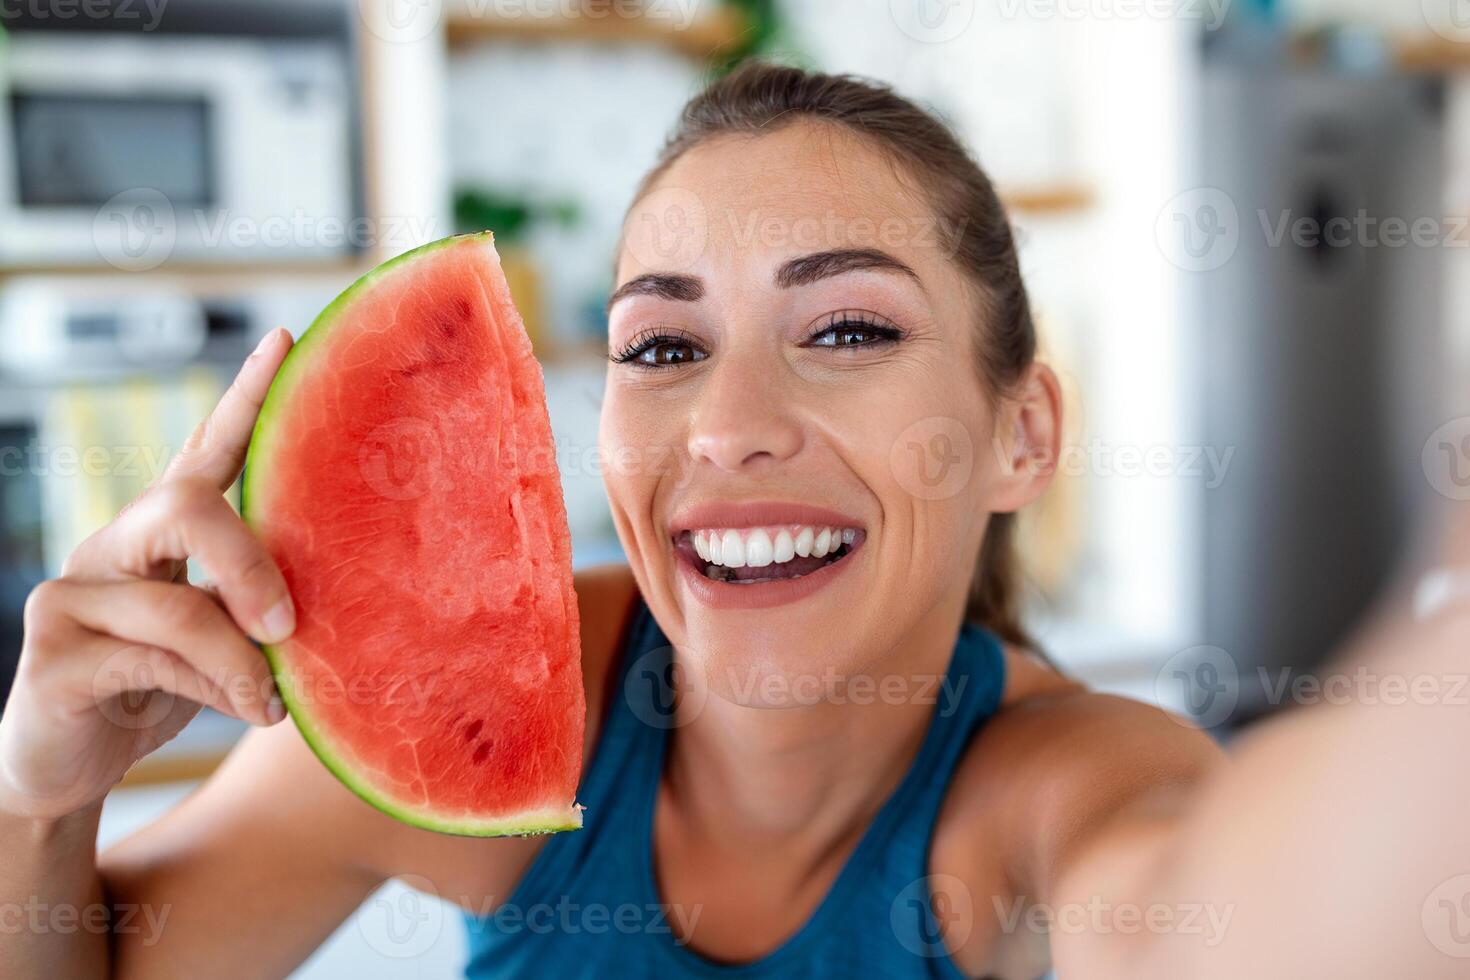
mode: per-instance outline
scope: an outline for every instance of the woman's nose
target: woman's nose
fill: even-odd
[[[789,459],[800,450],[803,439],[802,428],[795,414],[792,393],[784,389],[776,371],[764,369],[758,364],[746,364],[732,359],[708,372],[694,410],[689,433],[688,450],[695,462],[707,461],[722,470],[734,472],[761,462],[777,462]]]

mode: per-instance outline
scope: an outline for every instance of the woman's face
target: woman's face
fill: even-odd
[[[609,323],[611,353],[599,441],[616,526],[644,596],[672,642],[704,673],[717,693],[749,702],[794,703],[822,677],[858,677],[930,630],[940,638],[958,622],[989,513],[1019,506],[1031,497],[1011,469],[1018,419],[992,410],[978,376],[974,344],[980,304],[945,248],[948,239],[918,187],[859,137],[827,124],[797,123],[758,137],[727,137],[705,142],[681,157],[631,210],[625,229]]]

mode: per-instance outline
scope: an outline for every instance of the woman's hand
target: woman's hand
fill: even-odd
[[[285,716],[264,656],[250,641],[279,642],[295,630],[295,614],[282,574],[266,551],[222,495],[238,477],[261,403],[291,343],[289,333],[278,329],[261,341],[211,415],[195,431],[161,478],[68,557],[60,577],[43,583],[31,594],[25,609],[25,640],[13,689],[0,726],[0,810],[31,818],[59,818],[99,802],[137,760],[168,741],[205,705],[254,724],[269,725]],[[216,585],[206,589],[188,585],[185,560],[192,557],[206,568]]]
[[[1348,681],[1349,697],[1285,711],[1237,738],[1231,763],[1191,793],[1172,793],[1077,833],[1075,819],[1067,828],[1081,844],[1054,870],[1047,901],[1055,907],[1159,912],[1158,926],[1121,928],[1121,918],[1102,921],[1104,928],[1061,930],[1052,933],[1053,966],[1061,977],[1144,978],[1332,975],[1343,980],[1392,976],[1464,978],[1470,905],[1470,837],[1464,830],[1470,787],[1460,753],[1470,741],[1470,712],[1466,712],[1467,642],[1470,638],[1470,597],[1454,587],[1444,603],[1415,610],[1402,586],[1384,600],[1370,624],[1346,649],[1327,675]],[[1443,535],[1438,564],[1458,583],[1470,573],[1470,507],[1455,503]]]

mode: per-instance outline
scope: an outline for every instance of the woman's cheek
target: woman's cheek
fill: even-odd
[[[919,376],[907,372],[864,388],[860,397],[842,399],[830,422],[854,454],[862,457],[867,478],[887,509],[905,510],[921,504],[956,500],[974,491],[986,441],[984,403],[977,393],[947,385],[938,371]]]
[[[599,430],[599,454],[604,484],[613,507],[641,520],[653,512],[655,499],[663,485],[677,485],[688,473],[686,442],[681,429],[682,412],[672,410],[665,399],[649,399],[621,389],[610,381],[604,401]]]
[[[915,572],[935,571],[947,580],[957,570],[950,565],[970,566],[978,539],[991,439],[989,420],[983,399],[962,391],[935,386],[926,393],[906,392],[905,397],[875,400],[863,414],[864,431],[851,433],[851,458],[859,460],[863,478],[880,502],[886,536],[907,538]]]

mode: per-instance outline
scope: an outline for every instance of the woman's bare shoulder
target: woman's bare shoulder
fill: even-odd
[[[1028,903],[1046,900],[1055,877],[1091,836],[1127,807],[1159,799],[1176,807],[1204,777],[1222,763],[1223,755],[1210,738],[1160,709],[1135,700],[1096,692],[1026,651],[1009,645],[1005,650],[1007,675],[1001,707],[976,734],[956,769],[937,823],[931,858],[933,869],[955,875],[978,895],[995,895],[995,901]],[[975,965],[984,966],[994,954],[1012,957],[1029,968],[1046,965],[1045,936],[1006,935],[995,917],[977,920],[976,934],[990,937]]]
[[[1133,699],[1096,692],[1017,647],[1006,648],[1008,676],[1001,707],[972,740],[953,777],[940,824],[946,827],[980,828],[989,862],[1001,854],[1006,866],[994,870],[1013,883],[1043,883],[1057,864],[1092,832],[1125,807],[1154,796],[1182,796],[1223,763],[1224,755],[1209,736],[1160,708]],[[981,834],[959,833],[954,848],[979,862]]]
[[[1060,805],[1086,808],[1088,801],[1134,795],[1157,784],[1189,780],[1219,763],[1223,755],[1209,736],[1159,707],[1129,698],[1096,692],[1019,647],[1006,647],[1007,680],[1000,708],[971,742],[955,776],[954,789],[962,799],[1003,800],[1010,806]]]

